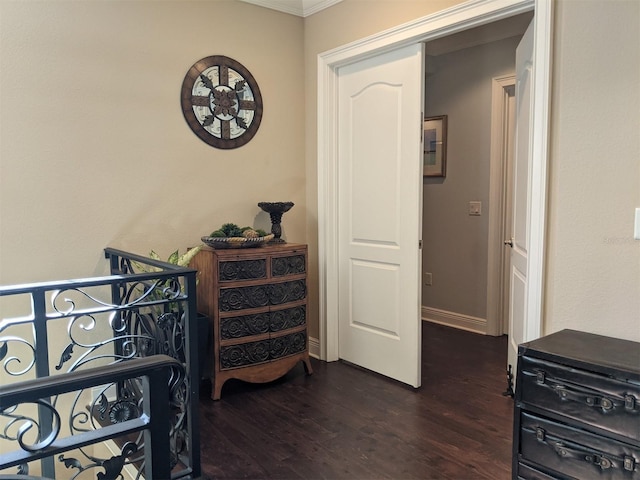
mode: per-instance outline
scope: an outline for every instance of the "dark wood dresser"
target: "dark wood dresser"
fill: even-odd
[[[519,346],[514,416],[513,479],[575,479],[640,480],[640,343],[570,330],[564,330]]]
[[[198,311],[209,315],[213,322],[213,358],[212,399],[219,400],[223,385],[228,379],[235,378],[250,382],[268,382],[279,378],[295,366],[297,362],[303,361],[307,373],[312,374],[308,351],[307,316],[307,245],[284,243],[241,249],[216,249],[204,247],[192,261],[191,266],[199,271],[197,290]]]

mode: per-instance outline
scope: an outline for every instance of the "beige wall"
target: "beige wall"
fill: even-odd
[[[107,244],[145,254],[151,247],[165,254],[176,248],[185,249],[222,222],[268,222],[255,205],[260,200],[292,200],[297,204],[284,218],[285,236],[291,241],[309,242],[311,255],[310,299],[312,304],[310,334],[317,338],[317,280],[316,68],[317,54],[459,3],[455,0],[346,0],[304,20],[237,1],[0,1],[0,284],[104,274],[101,251]],[[560,0],[556,8],[550,165],[548,251],[544,312],[546,333],[568,327],[640,340],[640,242],[632,240],[632,210],[640,204],[640,40],[640,1],[574,1]],[[197,59],[214,54],[228,55],[244,64],[258,81],[266,103],[261,129],[249,144],[235,151],[219,151],[203,143],[188,130],[180,112],[179,91],[185,72]]]
[[[571,328],[640,341],[640,241],[633,239],[633,210],[640,205],[640,2],[636,0],[561,1],[556,8],[553,90],[551,117],[552,133],[549,196],[548,248],[544,313],[547,332]]]
[[[269,216],[256,206],[259,201],[291,200],[297,205],[283,218],[284,237],[293,242],[306,242],[306,208],[304,149],[303,19],[236,1],[88,1],[68,0],[0,1],[0,284],[8,284],[102,274],[106,266],[101,249],[109,245],[146,255],[152,248],[164,256],[179,247],[182,251],[225,222],[270,228]],[[187,126],[180,107],[180,89],[185,74],[194,62],[208,55],[226,55],[240,62],[254,75],[264,97],[264,113],[261,125],[251,143],[234,150],[218,150],[202,142]]]

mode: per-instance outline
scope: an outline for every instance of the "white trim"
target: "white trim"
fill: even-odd
[[[343,0],[312,0],[314,1],[307,0],[303,0],[303,11],[302,16],[306,17],[325,9],[331,6],[341,2]]]
[[[549,128],[551,85],[553,14],[553,0],[536,0],[534,23],[534,66],[532,90],[533,95],[532,110],[532,140],[533,145],[532,156],[530,196],[529,249],[527,271],[526,309],[525,313],[527,329],[525,336],[526,342],[541,337],[543,331],[542,316],[545,255],[546,214],[547,210],[547,176],[549,145]]]
[[[318,225],[320,349],[323,360],[333,361],[338,359],[338,329],[337,220],[337,181],[336,172],[337,152],[337,98],[336,91],[338,67],[354,62],[364,57],[395,49],[404,45],[433,39],[535,9],[534,25],[535,33],[534,105],[532,122],[534,147],[532,163],[532,210],[530,229],[529,281],[526,294],[528,323],[532,326],[527,336],[533,339],[541,333],[545,227],[546,223],[546,190],[550,91],[552,18],[553,0],[473,0],[318,55],[318,159]]]
[[[508,93],[506,89],[515,85],[516,80],[515,75],[508,75],[492,79],[491,136],[490,159],[490,189],[489,193],[488,246],[487,297],[487,318],[486,333],[495,336],[501,335],[504,329],[502,315],[503,286],[502,281],[503,275],[502,260],[505,247],[503,243],[504,221],[505,210],[508,199],[504,199],[505,173],[506,160],[505,153],[505,139],[508,128]]]
[[[487,320],[459,313],[422,306],[422,317],[423,321],[427,321],[472,332],[480,334],[487,334]]]
[[[318,339],[314,337],[309,337],[308,339],[309,351],[309,355],[314,358],[319,359],[320,357],[320,344],[319,339]]]

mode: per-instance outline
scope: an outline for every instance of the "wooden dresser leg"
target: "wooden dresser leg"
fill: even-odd
[[[213,383],[212,381],[211,399],[215,401],[220,400],[221,396],[221,392],[224,382],[224,381],[220,382],[216,379],[214,379]]]
[[[313,369],[312,369],[309,356],[307,355],[303,360],[305,371],[307,375],[312,375],[313,373]]]

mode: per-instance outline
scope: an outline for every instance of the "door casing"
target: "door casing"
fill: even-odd
[[[338,111],[337,106],[337,68],[406,45],[431,40],[529,11],[534,10],[534,48],[535,66],[533,80],[532,139],[533,144],[530,195],[531,213],[529,227],[529,281],[526,293],[527,314],[529,329],[525,336],[531,339],[539,337],[542,331],[542,320],[545,240],[550,98],[553,15],[553,0],[482,0],[467,2],[321,54],[318,57],[318,147],[317,157],[318,175],[318,221],[320,358],[327,361],[339,360],[338,323],[338,241],[337,162]]]
[[[511,128],[513,114],[510,110],[510,106],[515,100],[515,75],[507,75],[492,79],[492,119],[491,130],[489,210],[487,300],[486,335],[498,336],[508,332],[508,307],[505,316],[504,303],[508,298],[509,286],[506,264],[507,256],[505,252],[508,247],[503,242],[508,239],[507,232],[510,232],[511,208],[511,191],[510,186],[513,182],[510,167],[511,144],[513,140],[513,132]]]

